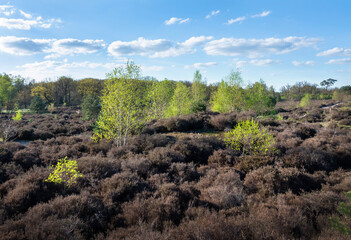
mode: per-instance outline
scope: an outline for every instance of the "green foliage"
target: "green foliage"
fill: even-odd
[[[351,191],[350,191],[346,193],[346,197],[347,197],[349,202],[348,203],[342,202],[338,205],[338,212],[342,215],[342,219],[341,219],[338,217],[335,218],[331,217],[329,219],[333,228],[336,229],[342,233],[346,235],[350,235],[351,233]]]
[[[243,90],[241,87],[242,83],[242,79],[239,72],[232,71],[224,80],[222,80],[218,87],[217,91],[212,94],[211,99],[211,109],[218,112],[222,113],[229,112],[236,110],[240,111],[243,107],[244,103],[244,99]]]
[[[275,143],[274,137],[269,133],[267,129],[263,128],[260,128],[258,123],[252,119],[240,122],[238,124],[235,128],[225,133],[224,141],[226,145],[230,147],[234,150],[242,155],[251,155],[262,154],[266,155],[269,152],[274,152],[275,150],[273,146]]]
[[[16,113],[16,115],[11,118],[15,121],[21,121],[22,120],[22,116],[23,116],[21,112],[21,110],[17,110]]]
[[[305,94],[303,98],[301,99],[300,106],[303,107],[309,106],[311,103],[311,95],[309,94]]]
[[[169,106],[167,110],[166,117],[170,117],[177,116],[185,115],[191,113],[191,103],[192,103],[189,90],[186,85],[185,86],[182,82],[178,82],[171,101]]]
[[[245,109],[248,110],[250,109],[255,111],[255,112],[260,114],[262,113],[273,109],[276,103],[276,101],[274,97],[268,89],[266,85],[263,81],[264,80],[260,80],[260,82],[257,82],[251,85],[249,85],[245,91]]]
[[[337,82],[337,80],[329,78],[330,79],[324,80],[320,83],[321,86],[325,86],[326,88],[327,89],[329,89],[327,88],[331,86],[334,85],[335,82]]]
[[[90,94],[83,98],[82,109],[83,119],[85,120],[96,119],[98,116],[100,112],[101,108],[100,103],[100,99],[96,96],[92,94]]]
[[[148,105],[147,108],[147,120],[162,119],[166,117],[166,112],[169,106],[169,105],[174,93],[174,84],[170,81],[166,79],[160,82],[156,81],[153,81],[148,90],[146,98],[147,99],[146,101]]]
[[[67,159],[67,155],[65,158],[59,159],[57,164],[56,166],[52,165],[51,167],[53,170],[45,181],[50,182],[57,184],[63,183],[66,186],[71,187],[72,184],[75,183],[77,178],[82,177],[82,175],[78,170],[78,165],[76,160],[71,160]]]
[[[112,140],[116,140],[117,146],[125,145],[126,143],[127,136],[131,135],[137,131],[144,122],[145,120],[143,108],[144,107],[143,94],[145,90],[138,83],[138,79],[140,79],[140,67],[129,61],[125,65],[113,70],[113,72],[108,74],[108,79],[106,82],[101,99],[101,111],[96,123],[93,139],[96,140],[105,139]]]
[[[34,96],[31,101],[31,103],[30,107],[29,107],[32,112],[41,113],[45,111],[45,107],[46,107],[44,100],[39,96]]]
[[[194,76],[191,88],[192,100],[192,102],[191,111],[195,113],[195,112],[202,111],[206,109],[206,88],[207,90],[206,81],[205,83],[202,79],[202,76],[199,70],[196,70],[194,74]]]
[[[55,109],[54,103],[51,103],[48,107],[49,112],[53,112]]]
[[[16,89],[14,85],[12,84],[14,83],[12,78],[8,75],[7,74],[1,75],[0,73],[0,110],[4,107],[7,109],[5,110],[10,110],[11,101],[15,98],[16,94]]]

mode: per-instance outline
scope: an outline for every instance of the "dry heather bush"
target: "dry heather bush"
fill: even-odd
[[[330,153],[323,150],[307,148],[302,146],[296,148],[288,150],[282,160],[285,166],[303,168],[312,173],[315,171],[323,170],[328,172],[337,169],[337,162],[335,158]]]
[[[234,167],[246,173],[250,172],[251,171],[267,165],[271,165],[273,164],[275,159],[270,156],[266,156],[254,155],[253,156],[249,155],[243,155],[245,156],[236,157],[236,163]]]
[[[12,216],[17,214],[22,213],[28,210],[28,208],[32,207],[41,202],[47,201],[54,197],[58,190],[56,186],[52,184],[45,181],[49,174],[49,170],[45,168],[35,168],[28,171],[23,175],[20,178],[17,182],[15,187],[9,191],[5,197],[4,195],[4,205],[8,216]]]
[[[11,152],[8,148],[3,145],[5,144],[1,144],[0,147],[0,162],[3,163],[10,162],[12,158],[13,154]]]
[[[104,198],[104,202],[109,205],[118,204],[119,202],[130,201],[133,199],[136,194],[145,190],[148,188],[148,184],[143,180],[135,173],[127,172],[122,172],[113,175],[112,177],[105,179],[101,182],[102,197]]]
[[[172,164],[169,169],[168,173],[172,181],[173,182],[183,184],[181,183],[197,181],[200,177],[200,175],[197,171],[195,166],[194,163],[172,163]]]
[[[248,226],[250,230],[251,239],[310,239],[316,232],[311,222],[304,214],[300,208],[294,204],[294,199],[296,197],[290,194],[290,199],[286,199],[284,195],[279,195],[267,203],[258,203],[250,208],[250,214],[248,218]]]
[[[121,165],[120,162],[108,158],[94,157],[88,156],[90,157],[84,157],[77,160],[78,164],[78,170],[82,173],[84,177],[88,178],[92,182],[96,182],[96,184],[101,180],[110,177],[116,173],[120,172]]]
[[[308,139],[306,138],[311,138],[315,136],[317,132],[316,129],[313,128],[305,125],[303,125],[294,130],[293,133],[294,134],[298,137],[302,139],[303,140]]]
[[[172,147],[172,149],[178,152],[184,156],[186,162],[191,162],[203,164],[207,164],[208,157],[212,154],[214,150],[217,150],[221,148],[224,149],[225,147],[224,143],[218,139],[214,137],[200,137],[198,138],[184,138],[177,141]]]
[[[144,156],[140,154],[141,155],[132,155],[127,159],[125,159],[121,161],[121,167],[122,171],[135,173],[136,174],[142,178],[145,179],[151,174],[153,174],[153,172],[158,172],[158,171],[153,169],[152,165],[153,165],[151,161]]]
[[[34,166],[39,166],[41,165],[41,161],[39,157],[39,151],[36,149],[28,148],[26,148],[16,152],[13,157],[13,161],[17,164],[18,164],[24,169],[28,169]]]
[[[158,231],[153,228],[152,224],[148,224],[143,222],[139,222],[137,225],[127,228],[118,228],[108,233],[106,237],[101,236],[101,238],[97,238],[97,240],[102,240],[102,239],[111,240],[121,239],[130,240],[156,240],[154,239],[163,240],[168,240],[170,239],[169,235],[167,231],[163,231],[162,233]]]
[[[245,178],[244,185],[250,194],[257,193],[263,198],[274,195],[280,193],[284,193],[291,190],[294,194],[298,194],[302,192],[308,192],[321,189],[321,184],[324,183],[323,176],[314,176],[303,172],[295,168],[275,168],[270,166],[268,167],[263,167],[259,169],[253,171],[247,174]]]
[[[237,206],[239,206],[245,202],[246,196],[242,182],[238,173],[234,171],[231,171],[226,173],[218,174],[213,182],[210,187],[201,191],[204,200],[211,202],[221,208],[231,208]]]
[[[113,143],[109,141],[101,141],[97,142],[93,141],[91,141],[86,145],[88,146],[90,150],[90,154],[92,155],[103,154],[101,155],[106,156],[109,151],[113,146]]]
[[[349,118],[350,116],[351,118],[351,110],[345,110],[333,109],[331,115],[331,119],[334,120],[338,121]]]
[[[209,120],[209,127],[216,129],[214,130],[222,131],[226,129],[230,129],[234,127],[237,123],[237,114],[235,113],[227,113],[229,114],[224,114],[212,115]]]
[[[0,231],[4,233],[16,235],[21,232],[24,236],[24,239],[91,239],[93,235],[106,229],[106,215],[104,207],[101,201],[97,198],[87,194],[86,192],[81,195],[72,195],[65,198],[59,197],[47,203],[38,204],[27,212],[20,220],[11,222],[11,221],[6,222]]]
[[[180,198],[181,192],[172,184],[166,184],[160,186],[159,194],[153,197],[146,198],[139,196],[135,198],[133,202],[127,202],[122,205],[123,215],[128,226],[136,225],[140,222],[144,222],[150,224],[155,230],[162,231],[167,226],[175,225],[179,224],[182,216],[182,208],[181,210],[182,203]]]
[[[0,185],[10,179],[16,178],[18,176],[23,174],[24,172],[23,168],[19,165],[15,164],[14,162],[6,163],[1,163],[0,161]]]
[[[172,140],[168,137],[163,135],[158,134],[154,135],[150,135],[142,134],[143,135],[139,135],[135,136],[128,140],[127,144],[135,154],[146,153],[156,147],[164,147]]]
[[[165,172],[173,162],[184,162],[184,156],[178,152],[168,147],[158,147],[153,149],[153,150],[149,152],[148,157],[150,160],[154,168],[159,172]]]
[[[235,164],[235,160],[236,160],[234,151],[231,149],[221,149],[214,151],[212,155],[208,158],[208,164],[211,166],[215,167],[228,166],[232,166]]]
[[[212,240],[219,240],[246,239],[246,225],[245,221],[241,216],[231,217],[220,213],[214,212],[204,208],[192,208],[187,211],[187,216],[185,220],[176,228],[171,230],[170,233],[171,234],[170,239],[179,240],[189,240],[193,239]]]

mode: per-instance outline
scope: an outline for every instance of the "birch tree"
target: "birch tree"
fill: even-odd
[[[140,67],[136,65],[132,62],[128,61],[125,65],[117,68],[107,75],[108,79],[105,86],[101,100],[101,112],[96,123],[97,125],[93,139],[98,140],[102,139],[115,140],[118,147],[126,144],[127,137],[135,132],[144,121],[144,117],[142,115],[142,91],[138,83],[138,79],[140,79]]]
[[[147,120],[162,119],[166,117],[166,112],[171,100],[174,93],[174,84],[170,81],[166,79],[160,82],[156,81],[153,81],[147,94],[148,109],[147,112]]]
[[[168,109],[167,112],[166,116],[169,117],[175,116],[179,116],[191,113],[191,99],[189,90],[186,85],[185,86],[182,82],[178,82]]]

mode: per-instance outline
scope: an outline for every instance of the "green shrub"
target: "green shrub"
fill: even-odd
[[[23,116],[21,112],[21,110],[17,110],[16,113],[16,115],[11,118],[15,121],[21,121],[22,120],[22,116]]]
[[[338,211],[342,216],[343,214],[342,221],[339,217],[335,218],[331,217],[329,219],[333,228],[337,229],[337,230],[346,235],[350,235],[351,233],[351,191],[347,192],[346,195],[347,199],[348,197],[349,203],[341,202],[338,206]]]
[[[243,155],[247,154],[249,155],[262,154],[266,155],[269,152],[274,152],[275,150],[273,146],[275,143],[273,136],[269,133],[267,129],[263,128],[260,128],[258,123],[252,119],[240,122],[238,124],[235,128],[226,133],[225,134],[224,142],[235,151]]]
[[[303,107],[309,106],[311,102],[311,95],[309,94],[305,94],[303,98],[301,99],[300,106]]]
[[[82,105],[82,109],[83,119],[85,120],[96,119],[98,116],[101,110],[100,101],[98,97],[92,94],[91,94],[84,97]]]
[[[71,160],[67,159],[67,155],[65,158],[59,159],[57,164],[56,166],[52,165],[51,169],[54,169],[54,171],[50,173],[49,177],[45,180],[48,182],[52,182],[57,184],[62,183],[69,187],[74,183],[75,183],[77,178],[82,177],[82,175],[78,170],[78,165],[76,160]]]
[[[30,109],[33,112],[40,113],[45,111],[45,103],[43,99],[39,96],[35,96],[35,98],[34,96],[31,102]]]

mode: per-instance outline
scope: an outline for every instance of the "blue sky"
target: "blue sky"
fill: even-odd
[[[4,1],[0,0],[0,72],[10,73],[39,81],[53,80],[62,75],[70,76],[76,79],[87,77],[104,78],[106,73],[130,59],[142,67],[143,76],[153,76],[161,80],[165,78],[176,80],[192,80],[195,70],[199,70],[208,83],[218,82],[233,69],[240,69],[245,82],[254,82],[262,78],[268,85],[272,85],[277,89],[284,85],[304,81],[318,84],[324,79],[333,78],[338,80],[336,86],[351,85],[351,0],[283,0],[212,1],[206,0],[197,1],[145,0],[49,0],[45,1],[34,0]]]

